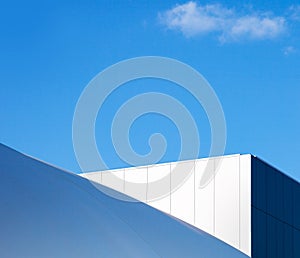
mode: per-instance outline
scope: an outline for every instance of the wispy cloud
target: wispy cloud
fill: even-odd
[[[269,12],[259,12],[249,11],[247,14],[241,13],[232,8],[227,8],[220,4],[212,4],[202,5],[192,1],[181,5],[178,5],[164,12],[159,14],[160,22],[169,29],[173,30],[177,30],[183,33],[186,37],[190,37],[212,33],[216,33],[218,39],[222,42],[245,40],[254,40],[273,39],[285,33],[287,29],[287,25],[286,18],[282,16],[276,16]]]
[[[291,20],[298,21],[300,21],[300,5],[294,5],[290,6],[288,10],[288,14]]]
[[[295,53],[296,51],[295,47],[291,46],[288,46],[284,48],[283,51],[284,55],[288,56],[289,55]]]

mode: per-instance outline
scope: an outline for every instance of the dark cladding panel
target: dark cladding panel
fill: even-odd
[[[266,205],[267,201],[266,196],[266,171],[265,166],[263,163],[259,162],[257,162],[257,166],[258,178],[257,182],[258,188],[258,202],[257,200],[258,208],[261,209],[262,211],[266,211]]]
[[[275,191],[276,191],[277,202],[276,207],[276,214],[273,215],[278,218],[282,221],[286,221],[284,218],[284,214],[283,210],[284,206],[283,204],[284,202],[284,198],[283,189],[284,179],[285,175],[284,175],[277,170],[275,170],[276,176],[276,187]]]
[[[294,207],[294,221],[293,226],[299,230],[300,230],[300,187],[298,183],[294,182],[293,193],[294,191],[294,201],[293,199]],[[299,244],[300,246],[300,241]]]
[[[283,220],[283,175],[278,171],[270,166],[264,163],[265,167],[266,174],[266,178],[267,206],[267,213],[278,219]]]
[[[267,248],[266,250],[267,244],[267,231],[266,233],[267,225],[267,221],[265,213],[262,212],[255,208],[252,208],[252,254],[251,258],[266,258],[267,256]]]
[[[300,184],[266,163],[252,156],[251,188],[252,220],[251,219],[252,239],[252,258],[300,258]]]
[[[251,205],[254,205],[252,206],[257,207],[257,197],[258,193],[257,184],[257,162],[255,157],[251,156]]]
[[[285,224],[278,220],[275,220],[276,226],[277,237],[276,238],[277,256],[278,258],[287,257],[285,254],[286,253],[284,249],[284,226]]]
[[[295,188],[294,181],[288,177],[284,177],[283,180],[283,222],[284,220],[287,224],[292,225],[294,224],[294,211],[293,202],[294,198],[293,193],[293,189]]]
[[[290,225],[284,224],[283,223],[284,228],[283,237],[283,245],[284,255],[282,255],[282,257],[289,258],[293,258],[294,256],[294,238],[293,233],[294,235],[294,229]]]
[[[283,174],[283,173],[264,162],[254,157],[252,159],[252,189],[252,205],[281,221],[300,229],[300,184]]]
[[[267,203],[266,201],[267,207],[266,212],[269,214],[276,214],[277,196],[276,186],[277,184],[277,179],[276,175],[273,170],[273,169],[269,167],[265,164],[266,174],[266,193]]]
[[[253,165],[252,172],[252,191],[253,195],[252,205],[261,210],[266,211],[266,172],[266,168],[265,164],[256,158],[252,158],[252,167]]]
[[[299,258],[300,256],[300,230],[294,229],[294,256],[292,257],[296,258]]]
[[[277,243],[279,236],[277,233],[277,223],[278,223],[273,217],[269,216],[267,216],[267,256],[265,257],[270,258],[281,258],[283,257],[278,257],[277,248]]]

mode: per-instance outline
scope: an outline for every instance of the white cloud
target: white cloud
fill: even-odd
[[[238,12],[234,9],[227,8],[219,4],[214,4],[200,5],[193,1],[180,5],[178,5],[171,9],[159,14],[159,18],[162,24],[166,26],[168,29],[181,31],[186,37],[190,37],[212,33],[216,33],[222,42],[235,41],[243,39],[261,40],[262,39],[273,39],[283,34],[286,30],[286,19],[281,16],[275,16],[270,13],[256,12],[251,12],[245,15]]]
[[[289,7],[288,12],[290,19],[296,21],[300,21],[300,5],[293,5]]]
[[[287,56],[296,52],[296,49],[292,46],[288,46],[284,48],[283,51],[284,55],[286,55]]]
[[[255,15],[248,16],[242,17],[235,19],[231,26],[229,31],[224,31],[224,34],[235,39],[237,39],[244,36],[253,39],[261,39],[274,38],[282,34],[285,30],[285,19],[282,17],[267,17]]]

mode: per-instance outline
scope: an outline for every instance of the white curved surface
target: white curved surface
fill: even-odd
[[[95,189],[89,181],[72,173],[66,172],[19,153],[5,146],[0,144],[0,256],[8,258],[13,257],[53,257],[176,257],[207,257],[214,258],[225,257],[235,258],[247,257],[231,247],[203,232],[194,228],[142,203],[133,203],[120,201],[112,198]]]

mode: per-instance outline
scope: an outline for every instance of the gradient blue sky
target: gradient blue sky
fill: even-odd
[[[152,55],[164,56],[177,59],[194,67],[209,81],[221,101],[226,116],[228,135],[225,154],[240,153],[253,153],[300,181],[299,155],[300,151],[300,100],[300,4],[295,1],[249,1],[245,4],[234,1],[200,1],[196,2],[178,1],[63,1],[16,1],[2,2],[0,10],[0,74],[0,122],[0,141],[9,146],[51,163],[75,172],[79,172],[72,145],[72,120],[76,103],[83,89],[92,78],[103,69],[119,61],[137,56]],[[202,109],[192,98],[177,88],[156,80],[133,81],[131,89],[124,85],[108,99],[98,117],[96,131],[98,147],[111,169],[126,165],[117,157],[110,140],[110,122],[114,111],[127,99],[139,93],[150,91],[164,92],[175,97],[186,105],[196,119],[200,132],[202,151],[201,156],[206,156],[210,142],[209,125]],[[180,143],[179,133],[169,120],[157,115],[150,114],[133,124],[130,141],[137,152],[146,154],[149,149],[147,142],[150,133],[163,132],[168,140],[168,150],[161,162],[177,160]]]

